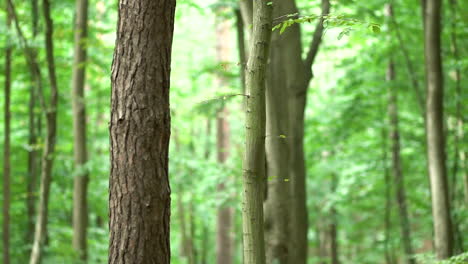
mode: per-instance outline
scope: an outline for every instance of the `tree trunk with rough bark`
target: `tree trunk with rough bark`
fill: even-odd
[[[119,17],[116,44],[112,69],[112,89],[110,130],[111,138],[111,162],[109,206],[110,212],[110,230],[109,263],[116,264],[134,264],[170,263],[169,223],[170,217],[170,189],[168,175],[168,152],[170,133],[170,120],[169,97],[171,52],[174,24],[175,0],[135,0],[129,1],[119,0]]]
[[[424,36],[427,86],[426,111],[426,129],[428,168],[431,183],[432,207],[434,230],[435,251],[438,259],[446,259],[453,255],[453,237],[446,171],[445,152],[445,143],[443,109],[443,95],[444,91],[441,52],[441,0],[428,0],[423,7],[425,7],[424,12],[425,29]]]
[[[53,32],[53,22],[51,17],[50,2],[47,0],[43,0],[42,5],[45,22],[45,31],[46,29],[45,40],[46,56],[48,69],[49,81],[51,90],[50,95],[50,99],[47,106],[43,99],[42,102],[46,117],[46,126],[47,132],[44,151],[43,152],[41,174],[41,181],[39,193],[39,200],[38,213],[36,221],[33,245],[30,260],[30,264],[37,264],[41,263],[43,248],[47,239],[48,207],[50,187],[52,180],[52,173],[56,140],[57,122],[58,91],[54,57]]]
[[[246,73],[246,122],[245,126],[246,130],[245,155],[243,165],[243,230],[244,264],[265,264],[265,251],[263,221],[263,205],[265,178],[265,77],[267,66],[269,43],[270,42],[272,17],[272,7],[269,0],[259,0],[254,2],[253,9],[253,27],[250,45],[249,59],[247,64]]]
[[[87,233],[88,217],[87,190],[89,175],[86,167],[87,159],[86,120],[84,88],[85,84],[86,60],[87,54],[86,49],[88,6],[88,0],[77,0],[76,5],[76,14],[74,44],[74,58],[72,82],[72,96],[73,118],[74,146],[75,173],[74,178],[73,209],[73,249],[77,252],[79,259],[86,261],[87,257]]]
[[[13,48],[10,38],[8,36],[6,40],[5,59],[5,67],[4,99],[4,140],[3,173],[3,196],[2,213],[3,219],[2,223],[3,259],[3,264],[10,264],[10,218],[11,196],[10,179],[11,175],[10,152],[10,133],[11,115],[10,111],[11,77],[11,63]],[[7,28],[11,28],[11,11],[7,9]]]
[[[221,204],[217,211],[216,252],[216,263],[221,264],[231,264],[233,260],[233,243],[232,226],[233,213],[232,208],[223,204]],[[231,59],[230,54],[231,49],[230,44],[230,36],[231,22],[222,17],[222,13],[227,11],[225,9],[217,10],[221,15],[217,17],[216,34],[216,56],[219,64],[228,67]],[[229,156],[230,140],[230,129],[228,120],[229,112],[226,105],[224,104],[217,114],[217,159],[218,163],[223,164],[226,162]],[[221,90],[225,88],[228,84],[222,74],[219,74],[215,80],[216,87]],[[217,187],[217,191],[221,193],[226,193],[225,183],[220,183]],[[229,178],[229,175],[224,176]]]

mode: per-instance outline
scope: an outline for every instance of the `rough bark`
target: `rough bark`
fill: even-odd
[[[265,78],[268,56],[268,51],[271,33],[272,7],[269,0],[254,1],[253,12],[253,28],[250,46],[249,58],[246,71],[246,86],[247,90],[246,107],[246,122],[245,126],[246,130],[245,155],[243,165],[243,228],[244,264],[265,264],[265,252],[263,222],[263,203],[265,176]]]
[[[217,211],[216,254],[216,263],[221,264],[231,264],[233,260],[232,220],[233,216],[232,209],[224,204],[221,204]],[[230,130],[228,120],[229,112],[225,104],[217,114],[217,159],[218,163],[223,164],[226,162],[229,156],[230,140]],[[227,65],[231,58],[230,55],[231,50],[230,43],[230,33],[231,25],[229,21],[221,17],[217,17],[216,36],[216,55],[218,63]],[[222,74],[221,74],[216,77],[215,82],[216,87],[222,90],[228,84]],[[224,181],[217,186],[217,191],[224,194],[226,191]],[[227,12],[223,9],[218,12]]]
[[[265,215],[265,233],[266,255],[266,263],[273,263],[284,264],[288,263],[289,230],[288,220],[290,217],[290,199],[289,192],[290,188],[289,175],[289,147],[288,142],[291,140],[289,136],[289,125],[288,121],[289,113],[289,109],[288,102],[283,99],[288,97],[288,92],[286,88],[286,80],[282,74],[285,70],[284,57],[288,55],[284,53],[285,39],[277,30],[272,35],[270,48],[268,72],[267,77],[266,100],[266,133],[265,144],[267,164],[266,168],[267,184],[267,197],[264,205]],[[279,17],[285,14],[285,8],[284,1],[280,0],[275,0],[273,3],[273,17]]]
[[[74,138],[74,153],[75,169],[76,173],[74,179],[73,208],[73,249],[77,252],[80,259],[84,261],[87,259],[87,236],[88,214],[87,197],[88,175],[88,171],[85,166],[87,161],[86,132],[86,119],[84,91],[87,53],[86,50],[87,26],[88,8],[88,0],[76,0],[76,14],[74,44],[74,57],[72,83],[73,130]]]
[[[453,236],[448,191],[445,157],[445,143],[443,111],[443,75],[441,55],[441,0],[429,0],[425,5],[424,17],[425,31],[424,37],[425,51],[427,96],[426,101],[426,133],[427,145],[428,167],[431,185],[433,222],[434,226],[434,237],[436,254],[438,259],[444,259],[450,257],[453,251]]]
[[[3,195],[2,214],[3,218],[2,225],[2,235],[3,247],[2,251],[3,255],[3,264],[10,264],[10,216],[11,198],[10,179],[11,175],[10,152],[10,128],[11,120],[10,105],[11,83],[11,63],[13,47],[9,37],[6,38],[5,58],[5,66],[4,100],[4,140],[3,173]],[[11,18],[10,9],[7,12],[7,28],[10,29],[11,25]]]
[[[56,141],[56,136],[58,91],[54,60],[53,29],[53,23],[50,10],[50,4],[48,0],[43,0],[42,6],[45,23],[45,44],[47,65],[50,87],[50,97],[47,107],[45,102],[43,102],[43,107],[45,111],[47,132],[44,150],[43,152],[41,174],[41,181],[39,195],[38,215],[36,221],[33,245],[30,260],[30,264],[36,264],[41,263],[43,246],[46,242],[47,233],[48,211],[48,206],[54,158],[54,153]]]
[[[391,58],[387,68],[387,74],[386,79],[389,84],[389,107],[388,111],[391,130],[390,134],[392,153],[392,172],[395,188],[395,196],[398,208],[400,223],[401,239],[405,254],[405,263],[410,264],[414,264],[415,260],[412,258],[413,253],[410,224],[408,215],[406,194],[404,180],[404,175],[402,170],[402,166],[400,148],[399,118],[398,115],[398,89],[395,84],[395,64]]]
[[[170,120],[169,97],[171,52],[174,24],[175,0],[135,0],[129,1],[119,0],[119,15],[116,44],[112,69],[112,90],[110,132],[111,136],[111,162],[109,206],[110,212],[110,232],[109,263],[116,264],[157,264],[170,263],[169,223],[170,217],[170,189],[168,175],[168,150],[170,134]]]

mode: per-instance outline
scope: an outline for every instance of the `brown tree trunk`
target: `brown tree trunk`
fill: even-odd
[[[390,135],[392,144],[392,171],[395,187],[395,195],[399,212],[401,236],[403,246],[405,253],[405,263],[410,264],[416,263],[412,256],[413,255],[413,251],[411,239],[411,231],[407,208],[407,204],[405,187],[401,161],[400,146],[399,120],[398,115],[398,89],[394,83],[395,79],[395,64],[391,58],[387,70],[387,82],[389,82],[390,89],[389,104],[389,117],[391,129]]]
[[[51,90],[49,103],[48,107],[43,101],[43,107],[45,111],[47,133],[44,151],[43,151],[41,175],[41,182],[39,196],[38,217],[37,215],[32,251],[30,259],[30,264],[40,264],[42,257],[42,253],[43,247],[46,242],[48,217],[48,206],[50,190],[50,186],[52,181],[53,157],[56,143],[58,92],[54,58],[53,31],[53,22],[51,17],[50,4],[48,0],[43,0],[43,12],[45,20],[45,27],[46,31],[45,38],[45,43],[49,80]]]
[[[170,263],[169,223],[170,215],[170,189],[168,175],[168,150],[170,134],[170,120],[169,97],[171,52],[174,24],[175,0],[135,0],[129,1],[119,0],[119,17],[116,44],[112,69],[112,88],[110,132],[111,136],[111,164],[109,205],[110,213],[110,231],[109,264],[130,264]]]
[[[221,264],[231,264],[233,260],[232,217],[233,219],[232,209],[223,204],[218,208],[217,215],[216,263]],[[220,164],[224,164],[227,160],[229,156],[230,140],[230,130],[228,120],[228,116],[229,112],[225,104],[217,115],[217,160]],[[220,65],[228,65],[230,59],[230,29],[231,27],[230,22],[221,16],[219,16],[216,28],[216,48],[217,60]],[[225,78],[221,75],[218,75],[215,80],[216,85],[221,91],[227,84]],[[226,193],[225,183],[222,183],[217,186],[217,191],[221,193]],[[221,12],[226,12],[225,8],[218,11]]]
[[[78,254],[79,259],[86,261],[87,255],[87,236],[88,214],[87,197],[88,175],[88,171],[86,167],[87,158],[86,135],[86,119],[84,90],[87,52],[86,51],[87,26],[88,8],[88,0],[77,0],[76,5],[75,40],[72,85],[73,126],[74,138],[74,151],[75,169],[73,203],[73,248]]]
[[[445,259],[450,257],[453,252],[453,238],[446,171],[445,154],[445,138],[443,126],[444,122],[443,115],[443,75],[441,55],[441,0],[428,0],[425,6],[424,19],[425,17],[425,54],[427,86],[426,111],[426,127],[428,167],[431,185],[433,219],[434,223],[434,235],[436,255],[438,259]]]
[[[382,129],[382,142],[383,140],[382,149],[382,158],[384,179],[385,193],[385,204],[384,223],[384,227],[385,231],[384,236],[384,244],[385,256],[386,264],[391,264],[395,263],[393,256],[394,254],[392,249],[389,244],[391,233],[391,211],[392,205],[391,200],[391,193],[392,185],[390,179],[390,175],[387,163],[387,140],[388,134],[384,126]]]
[[[2,223],[3,259],[3,264],[10,264],[10,215],[11,199],[10,178],[11,174],[10,153],[10,126],[11,122],[10,103],[11,81],[11,63],[13,47],[9,37],[6,38],[5,60],[5,67],[4,100],[4,140],[3,175],[3,200],[2,213],[3,219]],[[11,12],[8,8],[7,15],[7,28],[10,28],[11,24]]]

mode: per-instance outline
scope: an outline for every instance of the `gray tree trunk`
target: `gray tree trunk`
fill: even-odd
[[[266,254],[266,263],[273,263],[284,264],[288,263],[289,230],[290,206],[290,199],[289,192],[290,188],[289,173],[289,141],[292,140],[289,136],[289,110],[288,101],[283,99],[288,97],[288,94],[285,77],[281,74],[285,71],[284,57],[288,55],[283,52],[287,39],[280,35],[278,30],[272,33],[270,53],[270,58],[267,77],[266,100],[266,133],[265,144],[267,164],[266,168],[267,186],[267,197],[264,205],[265,213],[265,232]],[[284,7],[284,0],[273,0],[273,17],[280,17],[288,14]]]
[[[445,157],[445,143],[443,111],[443,75],[441,55],[441,0],[428,0],[425,6],[424,12],[425,30],[424,36],[425,44],[425,52],[427,87],[426,110],[426,126],[428,169],[430,178],[431,186],[435,249],[436,253],[438,259],[445,259],[450,257],[453,252],[453,236],[449,201]]]
[[[249,58],[246,70],[246,125],[245,123],[246,131],[245,154],[243,165],[243,230],[244,264],[265,264],[265,252],[263,222],[263,206],[265,175],[265,79],[267,65],[269,44],[271,35],[272,11],[272,7],[269,0],[260,0],[254,1],[253,10],[253,28],[250,46]]]
[[[72,83],[73,130],[74,134],[74,151],[75,169],[73,203],[73,248],[78,254],[79,259],[85,261],[87,258],[87,238],[88,212],[87,200],[88,172],[86,165],[87,160],[86,133],[86,123],[85,100],[84,91],[87,53],[86,49],[88,6],[88,0],[77,0],[76,5],[76,14],[74,48],[74,57]]]
[[[169,223],[170,217],[170,189],[168,175],[168,152],[170,133],[170,120],[169,97],[171,52],[174,24],[175,0],[135,0],[129,1],[119,0],[119,17],[116,44],[112,69],[112,105],[110,126],[111,142],[111,164],[109,205],[110,211],[110,231],[109,264],[134,264],[170,263]]]

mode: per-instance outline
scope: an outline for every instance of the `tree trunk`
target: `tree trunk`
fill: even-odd
[[[245,155],[243,165],[243,222],[244,264],[265,264],[265,252],[263,222],[263,205],[265,177],[265,78],[268,56],[268,51],[271,33],[272,13],[272,7],[269,0],[254,1],[253,10],[253,28],[250,46],[249,58],[246,71],[246,86],[247,90],[246,109],[246,140]]]
[[[455,92],[456,107],[455,118],[456,122],[454,130],[454,143],[453,160],[454,164],[452,169],[451,182],[449,186],[451,190],[450,201],[454,207],[457,203],[457,182],[458,172],[462,175],[466,173],[464,166],[464,159],[463,161],[464,154],[462,149],[460,149],[460,145],[463,140],[464,135],[463,131],[462,104],[463,97],[461,89],[461,73],[460,66],[459,66],[454,70]],[[449,0],[450,7],[451,25],[450,39],[451,37],[451,49],[454,61],[460,65],[460,59],[457,35],[457,26],[456,22],[457,18],[457,0]],[[461,253],[464,251],[463,246],[463,236],[460,232],[458,222],[460,221],[454,214],[453,218],[454,240],[457,253]],[[468,206],[468,195],[465,201]]]
[[[391,264],[395,263],[393,256],[393,251],[390,247],[389,242],[391,235],[391,206],[392,208],[391,199],[391,191],[392,187],[390,179],[390,175],[387,163],[387,140],[388,134],[384,126],[382,129],[382,142],[383,140],[382,149],[382,158],[384,179],[385,193],[385,204],[384,223],[384,227],[385,231],[384,236],[384,244],[385,256],[386,264]]]
[[[426,127],[428,167],[431,185],[432,201],[432,207],[434,226],[434,235],[436,254],[438,259],[445,259],[451,256],[453,251],[453,246],[452,227],[448,193],[445,157],[445,138],[443,128],[444,121],[443,116],[443,75],[441,55],[441,42],[440,38],[441,30],[441,0],[429,0],[425,5],[425,32],[424,36],[425,42],[425,54],[427,86],[426,111]]]
[[[412,256],[413,252],[411,238],[411,231],[407,208],[406,194],[401,162],[400,145],[399,120],[398,115],[398,89],[395,84],[395,64],[391,58],[387,70],[387,76],[386,78],[390,88],[389,105],[389,117],[391,129],[391,135],[390,133],[392,148],[392,172],[394,180],[396,201],[398,206],[400,223],[401,237],[403,246],[405,253],[405,263],[410,264],[416,263]],[[391,11],[391,6],[389,8]]]
[[[290,187],[289,176],[289,147],[288,143],[291,139],[288,134],[289,130],[288,122],[289,112],[288,102],[284,100],[288,94],[286,87],[286,81],[282,74],[285,70],[284,57],[288,55],[284,54],[285,39],[276,30],[272,35],[269,66],[268,67],[266,97],[266,133],[265,144],[267,164],[266,168],[267,184],[267,197],[264,205],[265,213],[265,232],[266,254],[266,263],[273,263],[284,264],[288,263],[289,227],[288,219],[290,218],[290,200],[289,191]],[[273,3],[273,17],[280,17],[286,14],[285,7],[282,0],[275,0]]]
[[[330,237],[330,248],[331,260],[331,264],[339,264],[338,241],[338,221],[337,212],[335,204],[331,205],[330,214],[331,222],[329,227]],[[338,178],[335,172],[332,176],[331,188],[331,192],[335,195],[336,191],[338,183]]]
[[[53,23],[50,12],[50,4],[48,0],[43,0],[43,12],[45,20],[45,27],[46,31],[45,38],[45,43],[49,80],[51,90],[48,109],[44,101],[43,103],[43,107],[45,111],[47,134],[42,158],[41,181],[39,196],[38,216],[37,216],[35,228],[34,239],[30,260],[30,264],[40,264],[42,257],[42,253],[43,247],[46,241],[47,234],[48,212],[48,206],[53,165],[56,140],[56,135],[58,96],[58,92],[55,68],[53,38]]]
[[[77,0],[76,5],[75,40],[72,85],[73,126],[74,138],[74,149],[75,169],[73,203],[73,247],[81,260],[86,261],[87,255],[87,236],[88,212],[87,199],[88,171],[86,167],[87,158],[86,135],[86,119],[84,91],[86,64],[86,49],[88,6],[88,0]]]
[[[175,0],[138,0],[128,1],[120,0],[119,5],[119,17],[116,44],[112,69],[112,88],[110,132],[111,136],[111,164],[109,205],[110,213],[110,232],[109,263],[116,264],[132,263],[145,264],[156,263],[161,264],[170,262],[169,222],[170,216],[170,189],[168,175],[168,150],[170,134],[170,120],[169,97],[171,52],[174,24]]]
[[[286,70],[283,74],[285,75],[287,88],[289,95],[289,118],[290,122],[289,127],[290,131],[288,135],[292,140],[290,140],[290,177],[291,209],[289,255],[289,263],[302,264],[307,263],[308,237],[307,239],[308,227],[308,218],[307,207],[305,165],[303,136],[304,138],[304,112],[306,105],[306,99],[309,83],[313,76],[311,68],[315,60],[321,41],[323,33],[323,19],[319,19],[305,59],[302,59],[302,48],[300,27],[297,24],[292,26],[282,34],[285,42],[289,44],[285,46],[283,53],[288,55],[285,62]],[[287,14],[293,14],[298,12],[296,5],[294,0],[286,0],[281,2]],[[330,4],[328,0],[322,0],[322,15],[329,14]]]
[[[2,208],[3,218],[2,224],[3,258],[3,264],[10,264],[10,215],[11,199],[10,178],[11,174],[10,153],[10,126],[11,122],[10,103],[11,81],[11,63],[13,47],[9,37],[6,38],[5,60],[5,73],[4,94],[5,98],[4,105],[4,157],[3,164],[3,204]],[[7,28],[10,28],[11,24],[11,18],[10,9],[7,12]]]
[[[216,263],[221,264],[231,264],[233,259],[232,219],[233,217],[232,208],[226,206],[225,204],[221,204],[217,211]],[[229,156],[229,142],[230,130],[228,120],[228,116],[229,112],[225,104],[217,115],[217,160],[220,164],[224,164],[227,160]],[[218,63],[227,65],[230,60],[230,30],[231,26],[230,22],[219,15],[216,30],[216,51]],[[216,87],[222,90],[227,84],[221,73],[215,80]],[[217,187],[217,191],[221,193],[226,193],[225,183],[220,183]],[[218,11],[221,12],[226,12],[225,8]]]
[[[27,220],[26,239],[27,243],[31,243],[33,239],[34,229],[35,206],[36,200],[38,168],[40,164],[38,160],[37,141],[38,132],[40,117],[36,119],[36,99],[39,92],[38,85],[35,81],[39,79],[34,71],[30,69],[31,80],[32,84],[30,88],[28,114],[28,143],[29,147],[28,154],[28,162],[27,195],[26,201],[27,215],[28,215]],[[37,38],[38,30],[38,5],[37,0],[32,0],[33,39]],[[36,60],[37,54],[37,50],[32,50],[34,60]]]

